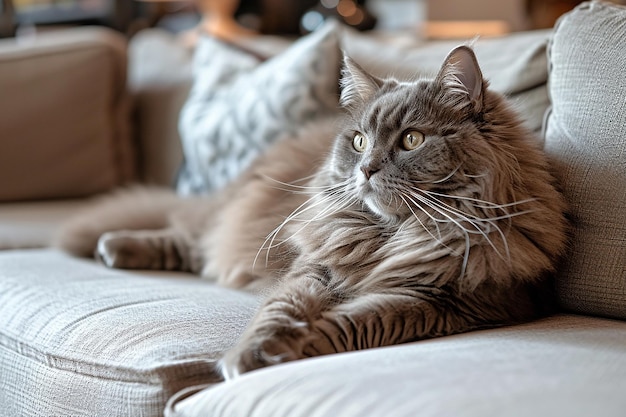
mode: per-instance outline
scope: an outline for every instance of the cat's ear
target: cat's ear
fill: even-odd
[[[355,107],[360,105],[367,101],[379,90],[382,85],[382,80],[379,79],[368,73],[349,57],[344,54],[341,82],[341,91],[340,102],[343,107]]]
[[[443,86],[445,98],[454,106],[466,107],[469,103],[476,112],[480,112],[482,108],[485,83],[483,79],[482,73],[473,50],[468,46],[463,45],[456,48],[450,52],[435,80]]]

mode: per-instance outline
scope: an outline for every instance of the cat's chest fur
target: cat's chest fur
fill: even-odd
[[[441,278],[437,271],[440,263],[448,263],[447,270],[456,270],[455,265],[461,266],[463,250],[457,244],[443,245],[431,236],[417,220],[411,218],[397,224],[389,224],[378,219],[374,215],[358,210],[347,210],[338,214],[308,223],[304,227],[300,224],[292,227],[294,242],[305,261],[326,268],[335,286],[345,286],[357,290],[365,291],[403,285],[431,285]]]

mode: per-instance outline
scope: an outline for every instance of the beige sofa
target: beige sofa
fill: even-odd
[[[0,403],[0,416],[199,416],[623,416],[626,409],[626,149],[626,48],[626,8],[601,3],[585,4],[563,18],[553,31],[520,34],[477,43],[476,52],[493,87],[509,95],[534,129],[540,132],[570,205],[573,224],[570,249],[556,279],[560,313],[532,323],[383,348],[304,360],[257,371],[220,384],[213,365],[222,352],[234,343],[260,302],[255,296],[217,287],[185,274],[117,271],[46,248],[59,222],[88,203],[88,198],[130,181],[171,184],[182,157],[175,126],[191,82],[191,53],[160,32],[145,32],[127,45],[122,38],[104,29],[84,28],[45,36],[29,43],[0,42]],[[347,51],[371,70],[383,72],[393,68],[398,75],[435,69],[452,44],[431,44],[347,33],[342,40]]]

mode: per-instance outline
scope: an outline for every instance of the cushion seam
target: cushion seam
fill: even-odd
[[[149,385],[163,385],[164,379],[160,376],[169,369],[183,366],[184,368],[194,363],[194,367],[200,369],[211,363],[215,363],[215,360],[206,360],[196,359],[185,362],[177,362],[170,364],[157,366],[151,369],[135,369],[118,365],[107,365],[95,363],[87,361],[80,361],[59,355],[47,353],[26,343],[16,339],[3,333],[0,333],[0,347],[20,356],[32,360],[49,368],[102,379],[133,383],[143,383]],[[108,371],[113,371],[119,375],[112,375]]]

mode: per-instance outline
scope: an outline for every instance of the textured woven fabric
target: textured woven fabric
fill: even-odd
[[[573,316],[558,316],[530,324],[447,337],[405,345],[310,359],[250,373],[227,383],[218,385],[183,399],[193,391],[180,394],[180,401],[173,399],[166,411],[167,417],[229,417],[236,416],[259,417],[357,417],[368,416],[419,417],[552,416],[585,417],[592,416],[623,417],[626,404],[623,388],[626,377],[626,322]]]
[[[572,311],[626,319],[626,76],[624,71],[626,63],[626,7],[595,2],[583,4],[560,20],[550,47],[550,77],[549,90],[552,102],[552,110],[547,120],[546,137],[546,149],[555,163],[555,168],[570,206],[573,227],[570,251],[561,269],[558,281],[558,294],[563,307]]]
[[[247,167],[256,156],[281,136],[296,130],[304,124],[332,111],[336,111],[338,106],[338,78],[341,62],[337,24],[329,23],[314,33],[296,42],[286,51],[261,64],[259,57],[209,37],[203,37],[198,44],[194,60],[194,84],[188,100],[181,113],[180,127],[185,163],[176,187],[181,194],[193,194],[210,192],[225,185]]]
[[[214,363],[219,354],[232,345],[256,309],[256,298],[181,275],[143,276],[137,273],[110,270],[88,261],[74,259],[53,251],[7,251],[0,254],[0,416],[107,416],[161,416],[167,398],[185,387],[214,380]]]

